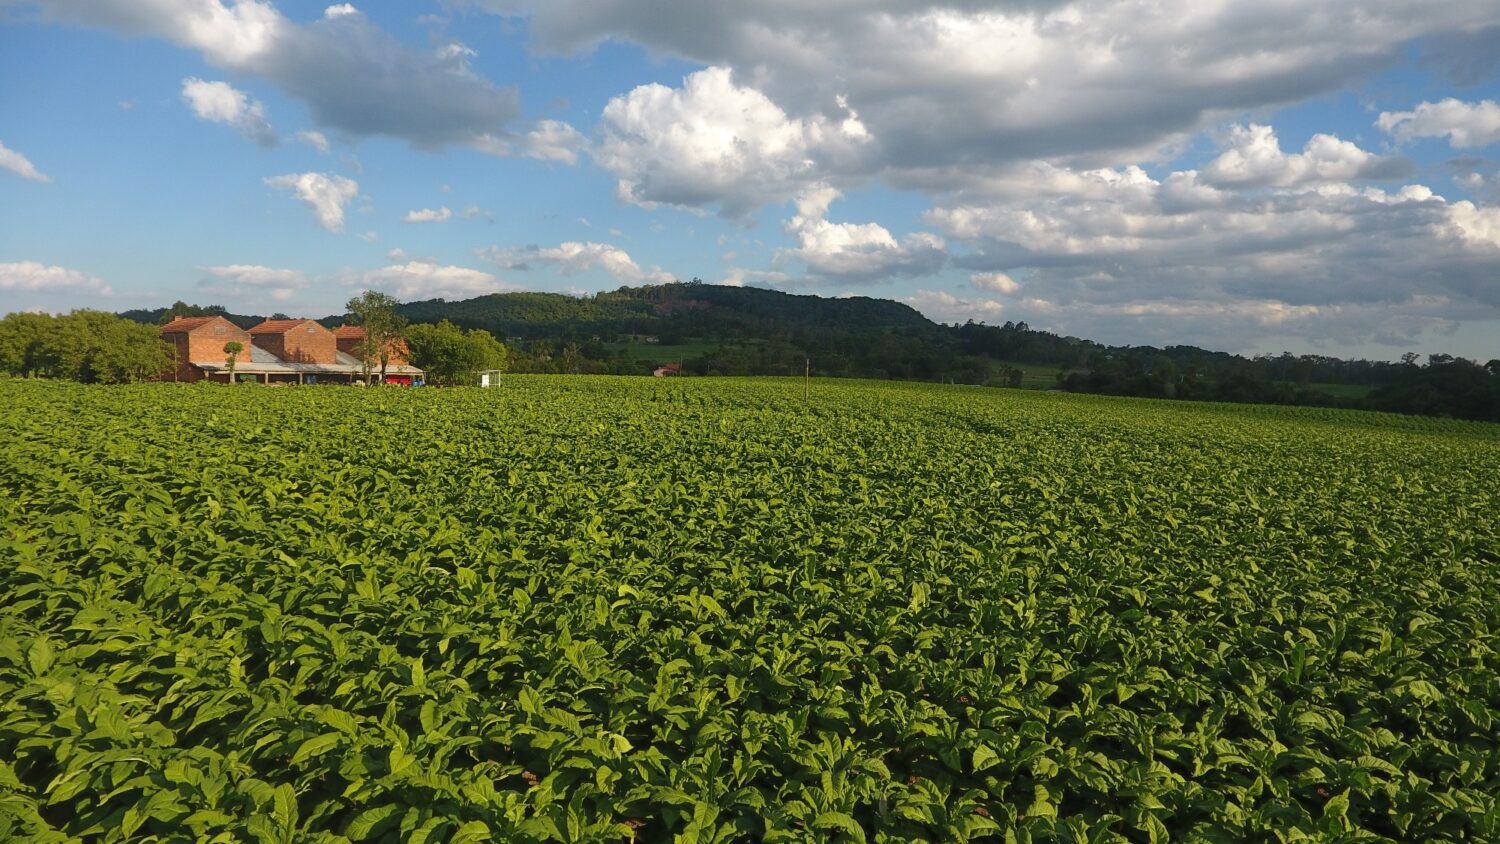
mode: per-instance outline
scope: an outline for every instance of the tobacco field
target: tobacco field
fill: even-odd
[[[1057,841],[1500,840],[1500,426],[1330,410],[1209,405],[930,385],[815,381],[805,401],[801,381],[518,376],[496,390],[276,388],[162,384],[110,387],[0,379],[0,840],[38,842]]]

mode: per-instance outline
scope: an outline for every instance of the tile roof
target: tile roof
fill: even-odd
[[[279,334],[284,333],[313,320],[305,319],[291,319],[273,320],[269,319],[249,329],[249,333],[253,335],[260,334]]]
[[[208,323],[216,321],[221,317],[215,316],[202,316],[198,317],[178,317],[160,327],[159,331],[164,333],[190,332]]]
[[[334,330],[336,337],[341,339],[352,338],[362,338],[366,336],[365,330],[362,326],[354,325],[342,325]]]

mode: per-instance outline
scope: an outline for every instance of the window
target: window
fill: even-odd
[[[317,329],[313,326],[309,326],[307,329],[307,333],[312,334],[314,334],[316,330]]]
[[[222,325],[216,325],[214,331],[217,334],[223,334],[225,331],[225,327]]]

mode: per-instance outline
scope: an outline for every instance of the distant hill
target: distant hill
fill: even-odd
[[[482,328],[504,337],[549,338],[612,334],[640,334],[733,339],[766,339],[811,331],[834,331],[857,334],[890,332],[935,333],[940,327],[906,304],[866,297],[826,298],[813,295],[796,295],[760,288],[740,288],[694,283],[675,283],[615,290],[584,298],[552,293],[503,293],[456,301],[437,299],[405,303],[399,310],[414,322],[434,322],[444,318],[465,328]]]

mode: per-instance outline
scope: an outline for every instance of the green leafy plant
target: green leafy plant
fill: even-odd
[[[242,394],[150,384],[107,388],[17,379],[0,382],[0,841],[965,841],[1494,840],[1500,837],[1500,655],[1500,429],[1484,424],[1327,410],[1204,405],[919,385],[815,382],[806,401],[801,381],[516,376],[504,391],[263,390]]]

